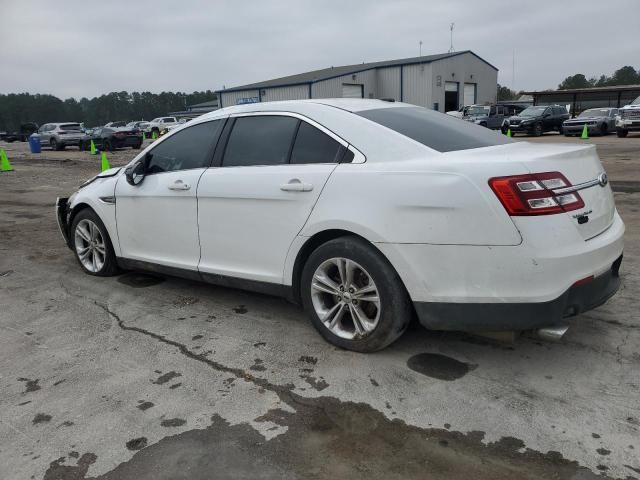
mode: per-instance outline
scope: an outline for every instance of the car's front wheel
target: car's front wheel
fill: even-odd
[[[413,312],[409,297],[398,274],[385,258],[369,244],[360,238],[348,236],[332,240],[318,247],[309,257],[303,270],[301,281],[301,295],[304,306],[311,318],[313,325],[326,340],[339,347],[360,352],[372,352],[384,348],[400,337],[409,324]]]
[[[533,135],[537,137],[541,136],[543,133],[543,128],[542,124],[538,123],[537,122],[534,126],[533,131]]]
[[[71,237],[73,250],[78,261],[85,272],[92,275],[101,276],[110,276],[118,273],[118,268],[114,251],[105,226],[98,216],[91,210],[87,208],[79,212],[75,217],[72,223],[71,230]]]
[[[628,133],[628,130],[626,129],[617,129],[616,133],[619,138],[623,138],[627,137]]]

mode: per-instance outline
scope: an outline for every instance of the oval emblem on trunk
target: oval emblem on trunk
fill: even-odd
[[[601,187],[605,187],[608,183],[608,177],[606,173],[601,173],[598,177],[598,182]]]

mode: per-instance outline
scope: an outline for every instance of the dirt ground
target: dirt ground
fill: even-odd
[[[322,341],[299,308],[280,299],[173,278],[127,273],[111,279],[84,275],[58,233],[53,208],[56,196],[68,194],[99,171],[100,159],[74,149],[30,155],[24,143],[1,143],[16,171],[0,174],[0,479],[77,480],[91,478],[111,479],[312,478],[545,479],[640,478],[640,136],[594,138],[586,141],[547,134],[533,142],[594,142],[615,190],[617,205],[627,227],[621,291],[604,306],[570,320],[571,327],[560,343],[546,343],[526,334],[509,346],[458,333],[429,332],[415,325],[392,347],[371,356],[338,350]],[[137,151],[124,150],[107,155],[113,167],[127,163]]]

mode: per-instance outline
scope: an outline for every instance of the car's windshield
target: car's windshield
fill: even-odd
[[[533,107],[529,107],[522,111],[519,115],[525,117],[534,116],[538,116],[544,112],[547,108],[546,106],[537,106]]]
[[[593,117],[608,116],[608,109],[589,109],[580,113],[578,117]]]
[[[440,152],[446,152],[484,147],[505,144],[511,142],[508,138],[500,134],[469,122],[464,122],[451,116],[446,115],[421,107],[394,107],[361,111],[356,114],[389,128],[429,147]]]
[[[640,105],[640,97],[639,95],[636,99],[631,102],[631,105]]]
[[[490,112],[490,107],[488,106],[471,106],[467,108],[466,114],[467,116],[476,115],[488,115]]]

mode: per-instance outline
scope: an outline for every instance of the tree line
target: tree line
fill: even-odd
[[[191,93],[173,92],[163,92],[158,94],[149,92],[113,92],[89,99],[84,97],[79,100],[72,98],[64,100],[52,95],[23,93],[15,94],[0,94],[0,131],[13,131],[18,129],[21,123],[34,122],[40,125],[51,122],[83,122],[87,127],[103,125],[109,121],[128,120],[147,120],[173,112],[185,110],[185,106],[214,100],[218,97],[212,90]]]
[[[631,66],[625,66],[618,69],[610,76],[602,74],[598,77],[593,77],[587,78],[584,74],[579,73],[566,77],[558,86],[558,90],[611,86],[634,85],[640,85],[640,71]],[[500,101],[515,100],[524,93],[522,91],[517,92],[499,84],[498,84],[497,99]]]

